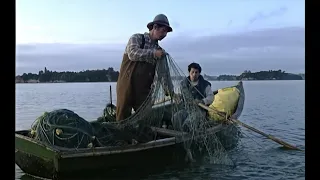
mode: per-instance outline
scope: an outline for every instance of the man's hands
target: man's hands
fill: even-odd
[[[200,103],[205,104],[203,100],[196,99],[195,98],[194,103],[198,105]]]
[[[182,98],[181,95],[175,94],[175,92],[172,96],[172,99],[178,104],[182,102]]]
[[[159,58],[163,56],[164,52],[162,49],[157,49],[155,52],[155,57]]]
[[[175,101],[175,102],[179,104],[182,100],[182,99],[181,95],[173,93],[168,94],[170,93],[166,93],[165,96],[170,96],[171,99]]]
[[[180,94],[171,93],[173,94],[169,95],[171,98],[171,99],[175,101],[175,103],[177,103],[178,104],[182,102],[182,95]],[[197,105],[200,103],[205,105],[205,102],[204,101],[199,99],[195,99],[194,101],[193,99],[193,103]],[[166,96],[168,96],[167,93]]]
[[[168,53],[164,52],[166,51],[161,48],[157,49],[155,52],[155,56],[156,58],[160,58],[167,54]]]

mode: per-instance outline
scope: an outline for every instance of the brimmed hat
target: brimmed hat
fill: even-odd
[[[151,22],[147,24],[148,29],[151,30],[153,25],[156,24],[163,25],[167,27],[168,28],[168,32],[172,32],[172,28],[171,28],[167,17],[163,14],[157,14],[159,15],[155,16],[154,20]]]

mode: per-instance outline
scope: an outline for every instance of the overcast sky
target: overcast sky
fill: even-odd
[[[16,74],[21,74],[25,72],[37,72],[45,67],[50,70],[63,71],[67,70],[76,71],[90,69],[101,69],[111,67],[119,70],[125,46],[129,37],[134,33],[147,31],[146,24],[151,21],[156,14],[163,13],[167,15],[174,30],[160,44],[174,59],[182,69],[186,70],[189,63],[198,62],[203,68],[203,73],[211,75],[228,74],[239,74],[246,70],[256,71],[274,69],[282,69],[288,72],[298,73],[304,72],[305,64],[305,28],[304,1],[266,0],[255,1],[251,0],[237,1],[233,0],[219,1],[193,1],[189,0],[165,1],[142,1],[138,4],[133,1],[121,0],[99,1],[71,0],[67,1],[59,0],[34,1],[18,0],[16,9],[17,15],[16,23],[17,27],[16,34],[17,43],[16,58]]]

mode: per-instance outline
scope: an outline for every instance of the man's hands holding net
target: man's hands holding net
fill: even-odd
[[[181,103],[183,99],[182,95],[174,93],[171,97],[175,102],[175,103],[180,104]]]
[[[206,103],[204,101],[199,99],[196,99],[193,101],[197,106],[199,103],[204,104]]]
[[[159,59],[163,56],[165,55],[165,51],[161,49],[157,49],[155,52],[155,57]]]
[[[173,101],[177,104],[181,104],[180,103],[184,102],[183,97],[183,95],[181,94],[172,93],[170,96],[172,100],[175,100]],[[204,101],[199,99],[196,99],[190,102],[185,102],[188,103],[194,103],[196,105],[200,104],[198,103],[205,104],[205,103]]]
[[[163,57],[167,55],[168,53],[163,49],[159,46],[156,50],[155,53],[155,57],[159,60]]]

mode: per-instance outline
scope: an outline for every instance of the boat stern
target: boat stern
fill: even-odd
[[[58,152],[46,147],[30,138],[26,135],[29,131],[21,132],[15,134],[15,162],[24,173],[36,176],[48,178],[53,178],[58,170],[58,160],[59,154]]]

